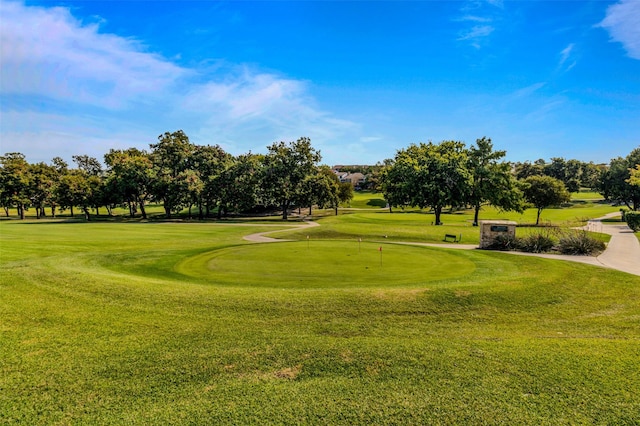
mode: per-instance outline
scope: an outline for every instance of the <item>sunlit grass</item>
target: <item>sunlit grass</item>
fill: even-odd
[[[8,424],[270,424],[281,423],[344,424],[634,424],[638,418],[639,349],[640,281],[634,276],[591,266],[480,251],[458,251],[403,246],[366,240],[322,241],[317,236],[299,242],[255,245],[242,240],[242,235],[275,228],[266,226],[163,223],[67,223],[2,221],[0,233],[0,419]],[[362,214],[325,218],[336,227],[378,229],[420,240],[422,214]],[[383,245],[383,266],[379,266],[379,245]]]

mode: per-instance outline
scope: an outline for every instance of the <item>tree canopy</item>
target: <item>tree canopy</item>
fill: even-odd
[[[570,201],[571,197],[563,182],[555,178],[548,176],[530,176],[524,180],[524,196],[527,202],[531,203],[537,210],[536,225],[539,225],[540,215],[543,210],[548,207],[561,204]]]

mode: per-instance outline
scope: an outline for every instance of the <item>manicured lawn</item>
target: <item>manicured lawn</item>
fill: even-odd
[[[473,212],[469,210],[443,214],[441,219],[444,225],[438,226],[434,225],[434,215],[417,209],[395,209],[390,214],[387,209],[375,211],[358,210],[348,211],[336,217],[331,214],[318,215],[315,219],[323,226],[317,228],[289,231],[273,235],[285,238],[304,239],[308,236],[318,239],[363,239],[375,241],[405,241],[442,242],[445,234],[462,235],[462,243],[475,244],[479,243],[479,227],[473,227]],[[588,219],[601,217],[618,209],[607,204],[593,203],[578,203],[566,208],[550,208],[543,211],[541,224],[551,224],[566,228],[584,226]],[[511,212],[501,212],[487,206],[481,211],[480,220],[496,219],[501,220],[512,220],[522,225],[535,224],[536,209],[528,209],[522,214]],[[518,232],[523,233],[531,232],[530,228],[520,228]]]
[[[349,204],[349,207],[353,208],[362,209],[376,209],[385,208],[387,204],[383,197],[382,193],[371,191],[354,191],[354,197]]]
[[[274,228],[263,225],[230,225],[183,223],[73,223],[1,221],[0,230],[0,419],[7,424],[470,424],[638,424],[640,363],[640,279],[635,276],[585,265],[481,251],[459,251],[390,244],[391,236],[425,240],[421,224],[426,215],[360,213],[323,219],[321,227],[305,229],[312,237],[296,242],[256,245],[241,240],[242,235]],[[369,238],[334,241],[320,238],[324,228],[334,228],[331,232],[372,235],[383,229],[390,235],[382,244]]]

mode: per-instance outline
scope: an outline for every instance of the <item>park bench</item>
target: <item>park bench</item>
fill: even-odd
[[[444,241],[447,242],[450,240],[452,240],[452,242],[458,242],[460,241],[462,236],[461,235],[459,236],[452,234],[445,234]]]

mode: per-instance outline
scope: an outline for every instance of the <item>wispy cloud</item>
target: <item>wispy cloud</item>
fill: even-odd
[[[329,146],[331,139],[337,136],[353,139],[359,137],[360,125],[337,117],[317,106],[308,83],[240,65],[221,64],[208,68],[186,68],[150,51],[139,41],[101,32],[100,24],[82,22],[74,17],[69,9],[28,6],[20,2],[1,0],[0,53],[0,135],[3,151],[22,151],[32,161],[46,160],[69,151],[69,145],[75,148],[68,154],[107,152],[111,148],[125,144],[146,148],[160,132],[183,128],[197,143],[223,143],[239,153],[264,147],[275,140],[309,136],[320,146]]]
[[[621,43],[625,49],[629,57],[636,59],[640,59],[640,1],[636,0],[621,0],[620,2],[608,7],[606,17],[597,25],[606,29],[609,33],[612,40]]]
[[[456,22],[470,23],[470,26],[466,25],[458,34],[457,41],[462,41],[469,42],[474,48],[480,48],[483,41],[494,32],[496,28],[494,23],[496,19],[496,12],[497,8],[501,9],[503,5],[501,0],[488,0],[484,1],[468,1],[463,4],[460,9],[463,15],[453,20]],[[486,7],[488,4],[489,8]]]
[[[457,21],[463,22],[468,21],[472,22],[485,23],[489,23],[493,20],[491,18],[473,15],[466,15],[462,17],[457,19]]]
[[[568,45],[560,52],[560,59],[558,65],[559,68],[563,68],[564,71],[568,71],[574,67],[578,62],[575,60],[571,60],[575,45],[573,42]]]
[[[545,82],[539,82],[523,88],[517,90],[511,94],[510,99],[518,99],[525,98],[529,96],[547,85]]]
[[[490,35],[494,31],[494,27],[487,25],[481,25],[472,27],[469,31],[465,32],[457,39],[461,41],[466,40],[471,40],[476,39]]]

